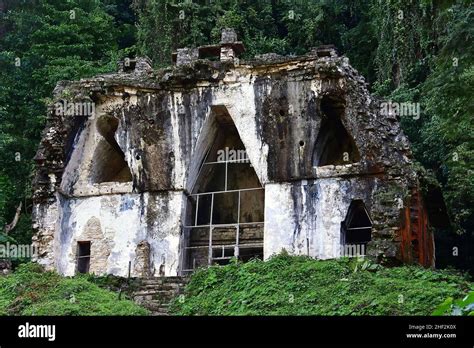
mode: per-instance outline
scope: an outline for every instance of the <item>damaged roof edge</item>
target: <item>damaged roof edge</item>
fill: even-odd
[[[122,71],[97,75],[92,77],[74,81],[59,81],[53,92],[53,97],[57,99],[62,98],[67,98],[71,95],[79,96],[84,93],[88,94],[105,90],[110,87],[129,87],[154,90],[180,88],[194,88],[196,83],[200,82],[220,83],[230,71],[248,70],[255,75],[269,74],[280,71],[287,71],[300,69],[313,70],[315,75],[336,79],[347,78],[361,85],[364,89],[368,91],[368,84],[358,71],[351,66],[347,57],[334,55],[319,55],[315,49],[306,54],[299,56],[282,56],[275,54],[269,54],[259,55],[249,60],[242,60],[238,62],[228,62],[212,61],[205,59],[197,59],[186,64],[158,69],[150,68],[139,72],[131,71]],[[140,56],[134,61],[141,61]]]

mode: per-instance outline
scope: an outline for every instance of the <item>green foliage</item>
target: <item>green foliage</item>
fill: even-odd
[[[422,2],[410,2],[398,0],[390,0],[371,7],[375,22],[382,30],[378,31],[378,42],[376,64],[378,81],[373,86],[376,92],[385,98],[400,102],[420,103],[421,116],[418,120],[407,116],[401,118],[402,127],[412,143],[411,147],[417,160],[438,180],[450,220],[451,228],[438,229],[435,234],[437,246],[437,265],[450,264],[462,269],[470,269],[473,275],[474,215],[474,125],[472,121],[472,90],[474,90],[474,46],[470,43],[474,35],[474,10],[468,1]],[[460,249],[460,253],[453,258],[453,245]],[[402,11],[404,20],[397,18],[398,11]]]
[[[84,276],[90,282],[102,288],[115,292],[123,292],[124,296],[128,298],[133,291],[140,289],[141,283],[140,278],[131,278],[129,279],[122,277],[111,275],[112,274],[98,276],[93,274],[88,274]]]
[[[47,101],[51,96],[54,87],[59,80],[72,80],[114,70],[116,61],[132,49],[126,47],[134,44],[134,16],[129,6],[131,1],[113,0],[98,1],[94,0],[39,0],[6,2],[6,11],[0,13],[0,192],[0,229],[11,220],[20,201],[24,201],[21,220],[13,232],[14,237],[21,242],[29,243],[31,238],[31,206],[30,202],[33,165],[33,158],[39,142],[41,132],[44,127]]]
[[[10,236],[3,233],[0,233],[0,244],[4,244],[8,242],[13,243],[17,242]]]
[[[442,303],[438,306],[432,314],[437,316],[442,315],[463,315],[474,316],[474,291],[471,292],[461,299],[455,300],[451,297],[449,297]]]
[[[377,92],[389,99],[402,102],[419,102],[421,107],[421,116],[418,121],[408,117],[402,119],[402,126],[412,143],[415,156],[426,168],[432,170],[440,182],[455,232],[472,234],[474,230],[474,127],[472,120],[472,91],[474,87],[474,47],[466,43],[474,37],[474,9],[465,1],[450,1],[440,6],[429,1],[419,2],[409,2],[398,0],[391,0],[371,8],[380,28],[376,62],[377,62],[378,82],[374,85]],[[398,14],[401,10],[403,20],[398,18]]]
[[[153,59],[156,65],[161,66],[170,64],[172,51],[181,47],[190,47],[219,42],[221,29],[227,27],[233,27],[238,32],[239,38],[245,43],[246,50],[244,57],[252,57],[257,54],[272,52],[283,54],[303,54],[313,47],[323,44],[335,44],[350,56],[370,80],[373,74],[373,65],[370,59],[375,49],[374,35],[368,20],[364,13],[368,11],[367,2],[360,0],[348,2],[320,1],[251,1],[229,0],[210,1],[202,0],[187,1],[167,0],[156,1],[134,0],[134,5],[139,21],[137,36],[139,51]]]
[[[70,278],[63,277],[54,272],[44,272],[39,264],[29,263],[20,265],[13,273],[7,276],[0,277],[0,315],[121,315],[144,315],[149,314],[146,310],[128,300],[118,300],[118,294],[101,288],[87,280],[87,276],[81,276]]]
[[[183,298],[176,299],[171,308],[177,315],[429,315],[437,305],[447,297],[462,297],[472,284],[459,274],[447,271],[435,271],[413,266],[386,268],[371,263],[365,260],[359,261],[352,259],[330,260],[322,261],[299,256],[278,255],[265,262],[256,260],[244,264],[239,263],[199,270],[192,275]]]

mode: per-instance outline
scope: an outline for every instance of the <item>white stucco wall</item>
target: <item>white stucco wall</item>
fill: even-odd
[[[61,205],[60,222],[59,249],[56,257],[58,271],[64,275],[74,275],[76,266],[76,246],[78,241],[85,240],[91,240],[91,255],[97,258],[91,264],[91,272],[101,274],[108,273],[123,276],[127,276],[129,260],[133,263],[136,255],[136,247],[139,242],[145,240],[150,244],[152,268],[157,273],[160,267],[164,263],[165,275],[172,276],[177,274],[179,253],[179,244],[183,195],[180,190],[167,193],[153,194],[146,193],[140,194],[106,195],[102,196],[76,198],[64,200]],[[132,263],[132,277],[134,275]],[[152,207],[153,211],[146,210]]]
[[[265,185],[265,217],[264,240],[264,258],[268,259],[272,254],[280,253],[284,248],[289,254],[300,255],[306,255],[321,259],[338,258],[341,254],[341,223],[345,218],[352,200],[357,199],[368,200],[363,194],[368,192],[366,186],[368,181],[362,182],[356,178],[347,179],[333,178],[323,178],[315,180],[304,180],[291,183],[273,183]]]

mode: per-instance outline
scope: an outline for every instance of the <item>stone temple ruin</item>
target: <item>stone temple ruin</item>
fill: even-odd
[[[168,276],[185,275],[198,267],[227,263],[233,256],[245,261],[256,257],[265,259],[284,250],[291,254],[306,255],[320,259],[337,258],[351,250],[387,264],[402,262],[434,266],[434,243],[407,139],[402,133],[397,115],[381,112],[381,101],[370,95],[364,80],[332,46],[323,46],[299,57],[268,54],[244,61],[237,58],[245,49],[232,29],[225,29],[220,44],[179,50],[173,55],[174,67],[154,71],[148,58],[128,59],[121,63],[119,72],[73,82],[60,82],[53,93],[57,103],[50,107],[48,121],[36,157],[37,169],[34,184],[34,244],[37,250],[36,260],[49,269],[55,269],[65,275],[85,272],[127,275],[130,270],[132,276]]]

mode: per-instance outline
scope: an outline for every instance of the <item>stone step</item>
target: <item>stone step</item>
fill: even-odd
[[[168,304],[174,299],[172,298],[155,298],[149,299],[151,298],[135,298],[134,301],[139,304],[142,305],[144,305],[148,303],[163,304]]]
[[[145,305],[144,306],[152,312],[168,312],[169,310],[169,304],[158,303],[152,302],[147,302],[143,304]]]
[[[150,302],[153,302],[162,304],[166,304],[172,301],[173,299],[173,297],[164,297],[158,298],[140,297],[135,297],[134,300],[136,303],[143,304]]]
[[[147,284],[142,284],[137,288],[155,288],[174,289],[186,286],[186,284],[180,285],[182,284],[172,283],[163,283],[165,284],[157,283],[149,283]]]
[[[165,289],[173,289],[185,287],[188,284],[174,283],[163,283],[165,284],[157,283],[146,283],[148,284],[143,284],[138,288],[154,288],[159,287]]]
[[[169,310],[168,304],[164,303],[146,302],[148,303],[143,304],[143,306],[152,312],[168,312]]]
[[[184,287],[172,289],[163,289],[159,287],[155,287],[153,288],[140,288],[134,291],[133,294],[154,294],[156,293],[161,294],[159,293],[179,294],[183,292],[184,291]]]
[[[175,298],[184,293],[184,289],[189,279],[185,277],[154,277],[150,278],[146,278],[140,279],[140,285],[136,288],[138,289],[131,294],[135,302],[146,308],[155,316],[164,316],[168,315],[169,303]]]
[[[140,279],[143,284],[154,283],[187,283],[187,278],[185,277],[178,277],[173,276],[169,277],[153,277]]]
[[[138,288],[140,289],[134,291],[134,293],[143,293],[143,294],[147,293],[151,294],[156,293],[163,293],[167,292],[171,294],[179,294],[183,292],[185,287],[179,287],[171,289],[159,287],[157,286],[158,287],[154,287]]]
[[[175,297],[179,295],[178,293],[163,292],[157,291],[152,292],[154,293],[146,292],[140,292],[132,294],[132,297],[137,298],[153,299],[156,298],[170,298]]]
[[[167,283],[165,284],[144,284],[140,286],[137,287],[140,289],[153,289],[157,288],[170,290],[174,290],[178,289],[183,288],[187,285],[185,284]]]
[[[153,291],[144,291],[134,292],[132,295],[133,298],[140,298],[138,297],[145,298],[151,298],[149,299],[156,298],[171,298],[176,297],[182,294],[184,292],[173,292],[165,291],[155,290]]]

